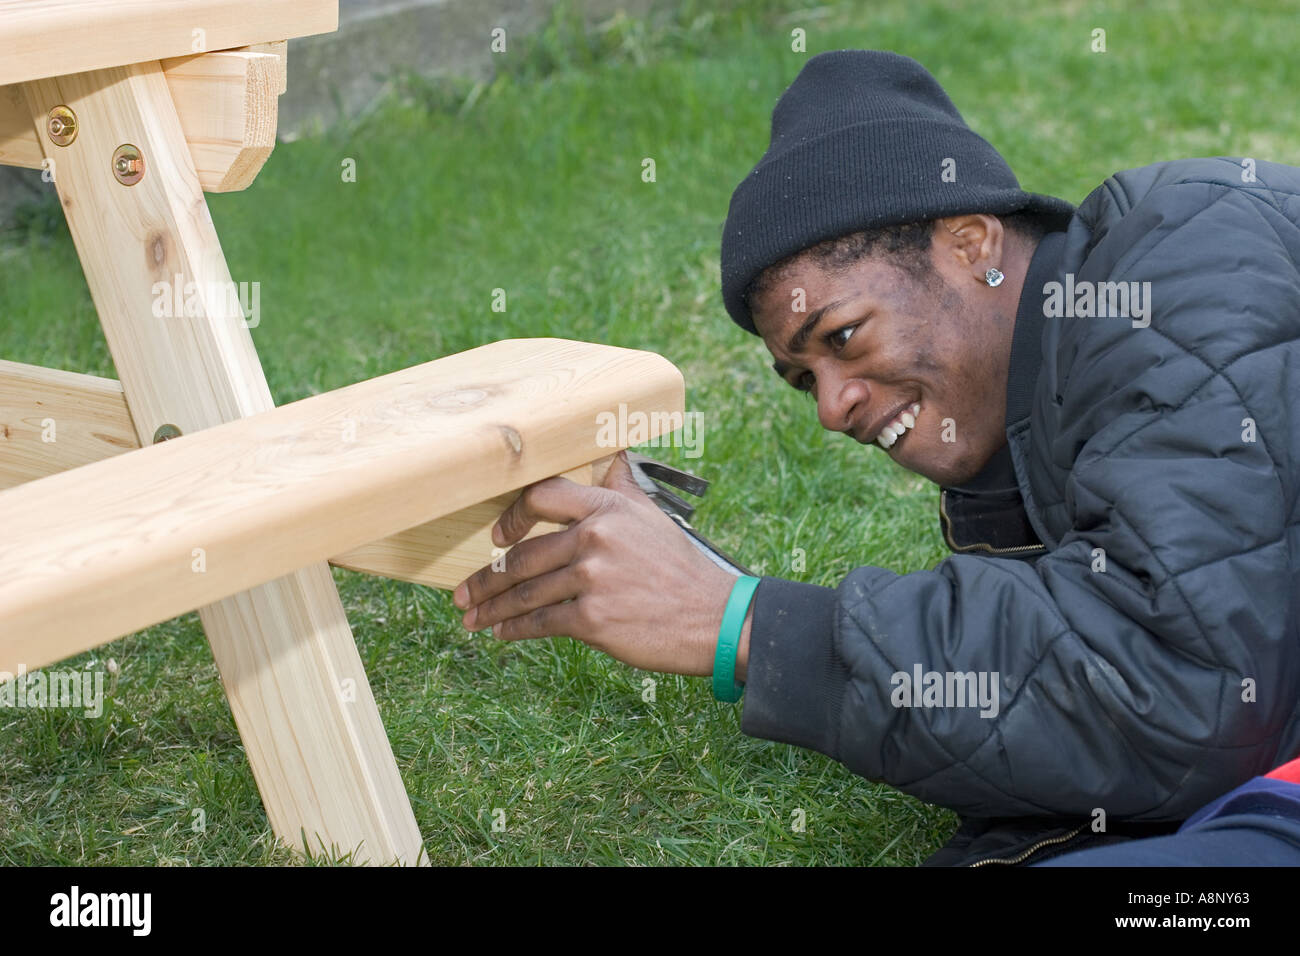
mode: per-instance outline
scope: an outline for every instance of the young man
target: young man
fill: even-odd
[[[455,592],[468,628],[494,627],[502,640],[569,634],[638,667],[736,680],[745,682],[744,732],[819,750],[859,773],[963,814],[962,829],[934,862],[1035,862],[1062,849],[1171,830],[1205,803],[1300,752],[1300,169],[1249,160],[1183,160],[1114,174],[1079,207],[1023,191],[1000,154],[968,128],[938,83],[915,61],[885,52],[845,51],[813,57],[775,107],[769,151],[734,192],[722,242],[722,298],[734,322],[763,338],[784,381],[814,394],[820,421],[938,483],[944,536],[955,553],[932,570],[901,574],[860,566],[833,589],[767,577],[739,581],[708,563],[637,489],[621,460],[602,489],[552,479],[531,487],[499,521],[497,544],[513,544],[539,519],[571,523],[567,530],[517,544],[503,572],[479,571]]]

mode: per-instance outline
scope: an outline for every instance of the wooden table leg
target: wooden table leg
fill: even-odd
[[[228,293],[231,280],[160,64],[148,63],[27,82],[24,94],[55,181],[140,441],[151,445],[157,427],[170,423],[186,433],[273,408],[273,401],[241,311]],[[273,829],[289,846],[352,852],[359,863],[427,862],[414,817],[328,565],[320,563],[199,611]],[[192,315],[157,317],[155,283],[196,283]],[[143,179],[125,186],[113,174],[113,153],[125,143],[137,147],[145,162]],[[48,132],[48,112],[60,104],[76,113],[77,135],[69,146],[54,145]]]

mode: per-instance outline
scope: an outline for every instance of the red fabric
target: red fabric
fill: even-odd
[[[1300,757],[1276,768],[1265,776],[1299,784],[1300,784]]]

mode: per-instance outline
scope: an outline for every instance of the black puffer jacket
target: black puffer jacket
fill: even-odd
[[[1113,175],[1087,198],[1063,231],[1041,241],[1023,292],[1011,362],[1022,371],[1009,393],[1008,458],[1028,526],[1043,548],[967,545],[933,569],[903,575],[860,566],[833,589],[764,577],[756,595],[742,727],[746,733],[822,751],[860,774],[971,817],[949,862],[971,862],[970,844],[998,818],[1032,819],[1024,844],[1058,831],[1057,847],[1093,831],[1099,808],[1109,821],[1179,821],[1211,799],[1300,752],[1300,168],[1227,159],[1199,159],[1158,164]],[[1089,282],[1149,283],[1149,316],[1044,318],[1045,285],[1053,280],[1078,293]],[[969,706],[903,706],[897,673],[912,675],[917,664],[923,672],[994,674],[999,698],[995,717]],[[990,845],[1021,845],[1004,830]]]

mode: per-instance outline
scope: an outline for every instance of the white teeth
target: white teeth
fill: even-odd
[[[882,448],[887,450],[892,447],[903,434],[914,427],[916,423],[916,416],[920,410],[920,402],[915,402],[908,409],[901,413],[898,419],[885,425],[877,437],[876,441]]]

